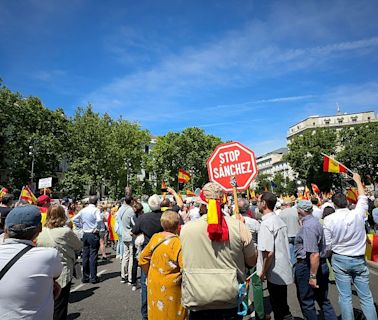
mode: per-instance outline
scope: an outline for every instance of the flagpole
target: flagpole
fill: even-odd
[[[331,157],[323,153],[320,154],[324,156],[325,156],[336,162],[340,165],[344,166],[347,170],[349,172],[352,174],[355,173],[347,167],[343,164],[342,164],[338,161]]]

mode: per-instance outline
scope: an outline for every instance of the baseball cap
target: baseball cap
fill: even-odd
[[[30,229],[35,228],[41,223],[41,214],[39,208],[35,206],[31,205],[26,205],[28,206],[23,206],[17,207],[11,210],[7,216],[5,222],[5,227],[10,230],[15,232],[20,231],[25,231]],[[16,225],[25,225],[25,228],[22,230],[12,230],[12,227]]]

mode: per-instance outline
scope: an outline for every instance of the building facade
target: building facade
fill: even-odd
[[[285,179],[294,180],[294,175],[293,171],[288,163],[283,158],[286,153],[287,155],[288,149],[286,148],[281,148],[260,156],[256,160],[258,169],[260,174],[264,174],[270,176],[272,179],[276,173],[281,173]]]
[[[296,124],[290,127],[287,133],[287,137],[288,143],[296,136],[304,133],[309,130],[313,130],[319,128],[329,128],[340,129],[344,127],[357,125],[367,123],[374,122],[378,122],[378,118],[374,112],[375,111],[370,111],[355,113],[341,113],[339,107],[336,114],[337,115],[327,116],[321,116],[317,115],[311,116]]]

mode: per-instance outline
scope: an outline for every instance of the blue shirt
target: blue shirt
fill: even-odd
[[[100,229],[100,225],[102,220],[100,215],[100,211],[95,205],[91,204],[88,205],[88,206],[84,208],[73,218],[73,222],[78,228],[82,228],[84,233],[91,233],[98,232]]]
[[[307,215],[302,220],[302,225],[297,234],[295,240],[295,255],[297,259],[307,259],[308,254],[315,253],[320,253],[321,258],[326,258],[326,245],[324,233],[323,228],[318,219],[311,215]]]

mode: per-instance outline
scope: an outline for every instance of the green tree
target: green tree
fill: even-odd
[[[101,188],[104,184],[108,166],[109,159],[109,148],[107,142],[107,134],[111,131],[112,120],[106,113],[101,117],[98,113],[94,112],[91,105],[84,108],[78,108],[71,122],[70,131],[70,138],[68,142],[71,147],[68,157],[68,161],[70,164],[69,169],[62,183],[63,190],[75,196],[79,196],[84,194],[85,182],[89,182],[92,187],[100,193]],[[77,179],[78,183],[76,185],[74,179]]]
[[[145,151],[145,146],[149,145],[151,140],[151,134],[146,130],[142,130],[139,124],[130,122],[120,119],[113,123],[108,136],[109,155],[110,159],[108,162],[106,179],[109,180],[109,185],[111,193],[114,197],[119,197],[123,195],[125,186],[130,185],[133,189],[135,193],[140,194],[151,190],[148,180],[139,181],[137,175],[141,173],[142,167],[146,172],[150,172],[147,163],[147,155]],[[142,190],[146,187],[146,191]]]
[[[336,130],[328,129],[317,129],[312,131],[308,131],[295,137],[288,146],[289,150],[285,158],[296,173],[297,173],[300,180],[305,180],[308,187],[312,183],[316,183],[319,187],[321,191],[325,191],[330,190],[332,184],[340,185],[340,178],[337,174],[325,173],[322,167],[323,159],[322,152],[329,155],[336,154],[337,146],[337,134]]]
[[[206,161],[214,150],[216,146],[222,142],[220,138],[207,134],[200,128],[193,127],[184,129],[182,132],[169,132],[165,135],[157,138],[157,142],[151,153],[151,166],[156,175],[158,184],[157,188],[160,189],[160,181],[163,179],[170,185],[177,189],[177,176],[179,167],[185,170],[192,176],[188,186],[193,189],[203,186],[208,180]]]
[[[34,154],[34,183],[40,178],[51,176],[55,177],[60,161],[64,158],[67,151],[66,144],[68,137],[68,131],[69,121],[61,108],[54,111],[44,107],[39,99],[35,97],[24,98],[18,93],[13,93],[4,86],[0,86],[0,169],[5,177],[7,186],[13,189],[18,189],[30,182],[32,161]]]
[[[364,179],[366,183],[378,183],[378,122],[365,124],[353,127],[344,128],[338,132],[338,140],[340,147],[337,155],[339,160],[353,171],[358,171]]]
[[[274,175],[272,180],[276,186],[273,190],[273,192],[279,196],[287,193],[286,186],[286,182],[284,177],[282,173],[279,172]]]
[[[267,174],[259,173],[255,181],[257,185],[256,191],[260,194],[263,192],[267,190],[271,190],[271,183],[269,179],[269,175]]]

